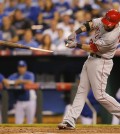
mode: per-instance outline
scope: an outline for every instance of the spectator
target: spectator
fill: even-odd
[[[40,48],[48,50],[51,50],[52,41],[50,35],[49,34],[45,34],[42,39],[42,46],[41,44]]]
[[[75,23],[73,19],[71,19],[69,23],[71,33],[72,32],[74,32],[74,23]]]
[[[49,28],[49,25],[46,23],[45,22],[43,18],[43,14],[41,12],[38,16],[37,20],[35,24],[38,25],[42,25],[42,27],[43,28],[39,29],[43,31]]]
[[[90,4],[89,0],[86,0],[84,4],[83,10],[91,12],[92,8],[92,4]]]
[[[88,36],[86,32],[82,33],[81,32],[79,39],[79,40],[81,44],[86,44],[87,42],[87,40]]]
[[[23,9],[22,10],[22,11],[24,15],[24,17],[28,18],[34,22],[36,22],[38,16],[38,12],[41,12],[41,10],[37,10],[39,9],[35,6],[32,6],[32,0],[25,0],[25,5]]]
[[[64,39],[64,33],[63,29],[59,29],[57,30],[58,32],[58,37],[54,42],[54,44],[52,44],[51,49],[54,51],[63,51],[67,49],[65,46]]]
[[[5,12],[7,15],[11,15],[17,8],[17,1],[15,0],[9,0],[9,4],[8,7],[5,8]]]
[[[28,29],[28,30],[25,31],[24,35],[24,39],[19,41],[19,43],[24,45],[27,46],[33,47],[37,48],[39,45],[33,38],[33,36],[32,31]],[[20,48],[19,50],[21,50]],[[25,51],[26,51],[26,50],[25,49]]]
[[[30,10],[27,11],[29,15],[28,17],[32,20],[33,20],[36,25],[36,21],[37,23],[41,15],[42,20],[43,20],[43,14],[42,13],[44,12],[45,4],[44,0],[38,0],[38,3],[36,7],[34,6],[32,6],[28,8]],[[32,1],[30,0],[29,0],[27,1]],[[25,10],[27,10],[26,7]],[[30,3],[30,5],[31,5],[31,4]],[[33,11],[34,11],[34,12],[33,13]],[[45,23],[44,22],[44,24],[45,24]],[[42,22],[43,22],[43,21],[42,21]]]
[[[90,12],[85,12],[85,21],[89,21],[92,20],[92,13]]]
[[[45,20],[45,23],[49,24],[52,19],[54,19],[58,20],[59,16],[57,10],[55,8],[54,3],[53,5],[52,0],[46,0],[45,7],[43,11],[42,11],[44,22]]]
[[[36,9],[37,9],[36,12],[36,14],[37,18],[40,13],[42,14],[43,11],[44,13],[45,5],[45,1],[43,0],[38,0],[38,5]]]
[[[36,95],[35,91],[31,89],[32,90],[26,90],[22,89],[18,91],[17,97],[17,101],[15,109],[15,123],[18,124],[23,124],[24,122],[24,118],[26,115],[27,120],[27,124],[31,124],[35,121],[34,120],[36,109]],[[35,77],[33,73],[28,71],[27,70],[27,64],[26,62],[21,60],[21,61],[18,62],[18,72],[10,75],[9,78],[9,80],[11,80],[15,83],[16,89],[18,85],[22,87],[23,87],[23,84],[27,84],[32,83],[35,81]]]
[[[99,5],[95,4],[93,4],[92,6],[92,10],[91,14],[92,12],[92,17],[95,18],[99,18],[101,15],[100,11],[101,13],[101,9]]]
[[[90,5],[94,4],[94,0],[79,0],[79,4],[81,8],[85,7],[85,5]]]
[[[39,11],[43,11],[45,7],[45,3],[44,0],[38,0],[38,5]]]
[[[2,3],[0,3],[0,27],[2,24],[2,19],[5,15],[6,17],[7,15],[4,11],[4,4]]]
[[[41,30],[36,30],[35,36],[35,40],[40,46],[42,43],[42,41],[43,35]]]
[[[57,25],[57,21],[55,20],[51,20],[50,27],[50,28],[44,31],[44,34],[49,34],[51,38],[53,44],[54,42],[58,37]]]
[[[102,1],[98,1],[100,6],[102,7],[101,15],[102,13],[104,16],[105,12],[106,12],[112,8],[112,5],[110,1],[106,0],[100,0]]]
[[[113,8],[114,9],[118,11],[120,11],[120,0],[116,0],[115,2],[114,0],[112,4]]]
[[[1,28],[0,31],[0,40],[3,40],[3,36]],[[1,49],[1,48],[0,47],[0,49]]]
[[[120,0],[112,0],[113,4],[115,2],[120,2]]]
[[[0,28],[2,31],[2,39],[7,41],[16,42],[18,41],[18,38],[16,34],[15,29],[12,25],[11,27],[11,19],[7,16],[5,16],[4,18],[3,16],[2,25]]]
[[[62,29],[64,30],[66,34],[65,33],[65,38],[67,38],[67,36],[71,33],[70,30],[71,32],[70,27],[70,19],[71,21],[70,15],[72,15],[72,11],[70,10],[67,11],[62,14],[62,22],[58,23],[57,28]]]
[[[81,26],[81,24],[85,22],[85,11],[81,10],[77,12],[76,11],[75,18],[75,25],[74,29],[76,30],[77,29]]]
[[[81,9],[79,5],[79,0],[72,0],[72,6],[71,7],[73,11],[73,13],[75,13],[80,10],[81,10]]]
[[[19,8],[22,12],[24,10],[25,6],[25,5],[24,1],[18,0],[18,6],[17,4],[18,10]]]
[[[14,14],[13,25],[14,25],[16,29],[16,33],[19,37],[19,39],[23,39],[22,38],[26,29],[30,29],[32,24],[33,23],[29,20],[23,17],[23,14],[21,10],[17,9]]]
[[[70,9],[70,7],[69,3],[64,0],[58,0],[60,1],[55,4],[56,9],[60,14],[63,13],[69,9]]]
[[[72,1],[73,0],[64,0],[64,1],[69,3],[70,6],[72,2]],[[55,3],[58,3],[60,1],[58,0],[52,0],[54,4]]]

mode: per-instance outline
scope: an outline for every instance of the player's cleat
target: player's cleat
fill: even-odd
[[[67,122],[63,122],[58,125],[59,130],[65,129],[64,130],[66,129],[67,130],[72,130],[76,129]]]

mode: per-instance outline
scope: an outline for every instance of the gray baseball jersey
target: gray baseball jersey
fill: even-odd
[[[114,115],[120,119],[120,103],[117,102],[113,97],[106,93],[106,88],[108,77],[110,74],[111,70],[113,66],[113,62],[111,58],[114,56],[118,44],[119,38],[118,40],[120,33],[120,27],[118,26],[115,28],[110,32],[105,31],[104,27],[101,21],[101,18],[97,18],[99,19],[94,19],[93,22],[95,30],[95,35],[92,39],[92,42],[97,45],[99,52],[96,54],[101,56],[101,58],[99,57],[89,56],[85,63],[84,64],[81,74],[81,78],[75,98],[73,102],[72,106],[65,116],[63,120],[63,122],[67,122],[73,126],[74,127],[75,127],[75,123],[81,112],[85,103],[86,98],[90,88],[92,88],[92,90],[97,101],[101,104],[113,115]]]
[[[116,27],[115,29],[110,32],[105,31],[104,26],[103,28],[103,23],[101,22],[101,18],[96,18],[98,19],[93,19],[93,23],[95,31],[95,34],[93,38],[92,39],[93,43],[95,43],[96,44],[99,51],[99,52],[96,53],[101,56],[110,59],[108,58],[113,58],[114,55],[116,51],[116,49],[120,39],[119,40],[120,34],[120,26]]]

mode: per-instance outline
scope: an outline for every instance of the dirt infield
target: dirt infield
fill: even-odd
[[[58,130],[56,125],[36,125],[38,126],[34,125],[30,126],[28,125],[26,126],[22,125],[18,126],[12,125],[13,126],[7,125],[0,125],[0,134],[120,134],[120,126],[104,126],[100,125],[96,126],[84,126],[80,125],[74,130],[69,131],[69,130],[64,131],[62,130]]]

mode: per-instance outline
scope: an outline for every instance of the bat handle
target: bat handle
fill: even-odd
[[[81,45],[82,44],[77,42],[77,45]]]
[[[0,46],[4,46],[14,48],[19,48],[26,49],[30,49],[30,47],[22,45],[22,44],[15,43],[6,41],[1,41],[0,39]]]
[[[82,44],[77,42],[77,47],[81,49],[82,48]]]

